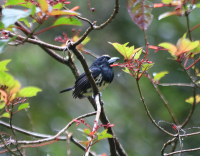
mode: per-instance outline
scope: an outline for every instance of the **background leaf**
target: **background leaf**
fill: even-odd
[[[32,14],[34,9],[35,9],[35,5],[34,5],[27,11],[20,10],[14,9],[3,9],[2,12],[2,21],[5,27],[6,28],[13,24],[17,21],[22,18],[26,18],[27,17],[31,14]]]
[[[158,81],[167,74],[170,72],[167,71],[161,71],[163,72],[155,73],[154,80],[154,81]]]
[[[128,0],[127,3],[127,9],[131,18],[135,24],[137,24],[139,28],[143,30],[147,30],[151,23],[153,18],[153,15],[151,13],[153,7],[153,3],[147,0]]]
[[[48,5],[46,1],[47,0],[38,0],[38,1],[40,5],[40,7],[43,13],[44,12],[45,13],[48,9]]]
[[[18,111],[23,110],[21,109],[29,108],[29,103],[25,103],[23,104],[22,104],[18,107]]]
[[[9,87],[12,87],[14,83],[14,80],[12,76],[7,73],[6,73],[2,71],[0,71],[0,85],[5,85]]]
[[[16,97],[31,97],[36,96],[37,93],[43,91],[39,88],[35,87],[27,87],[20,89],[17,94]]]
[[[10,114],[8,112],[4,112],[1,117],[3,117],[10,118]]]
[[[23,6],[24,7],[31,8],[32,4],[30,2],[23,0],[7,0],[6,4],[5,5],[5,6],[14,5]]]
[[[82,26],[81,22],[77,19],[72,17],[69,18],[65,17],[60,17],[62,18],[58,18],[54,23],[53,26],[60,25],[75,25]]]
[[[7,64],[12,60],[8,59],[10,60],[6,60],[0,61],[0,71],[8,71],[7,67],[6,69]]]
[[[109,129],[105,129],[104,131],[98,134],[98,140],[100,140],[108,138],[113,138],[113,136],[111,134],[107,133],[107,130]]]

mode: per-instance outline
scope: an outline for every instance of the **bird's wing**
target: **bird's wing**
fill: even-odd
[[[84,73],[80,75],[77,79],[75,83],[73,94],[74,98],[77,98],[78,97],[85,92],[86,92],[87,89],[91,87],[91,86],[85,73]],[[98,76],[101,71],[101,69],[99,68],[91,68],[90,70],[92,71],[92,75],[94,79]]]

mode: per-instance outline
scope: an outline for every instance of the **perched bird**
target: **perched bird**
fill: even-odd
[[[112,68],[113,67],[109,66],[119,59],[118,57],[111,57],[107,55],[104,55],[96,59],[90,67],[89,69],[91,70],[92,75],[99,90],[101,93],[107,86],[107,85],[111,83],[114,77],[114,73]],[[82,73],[77,79],[74,86],[61,91],[59,92],[62,93],[68,91],[73,90],[73,97],[81,99],[88,96],[92,96],[93,92],[92,88],[85,73]]]

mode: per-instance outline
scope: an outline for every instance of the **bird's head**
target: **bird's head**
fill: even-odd
[[[108,55],[104,55],[100,57],[95,60],[92,65],[96,65],[100,66],[105,65],[111,66],[109,65],[111,65],[116,61],[120,59],[117,57],[111,57]]]

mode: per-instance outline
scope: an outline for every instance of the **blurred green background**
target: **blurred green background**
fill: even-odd
[[[74,118],[86,113],[94,111],[87,99],[73,99],[70,92],[59,94],[61,90],[71,86],[75,83],[75,78],[68,67],[56,61],[37,46],[26,43],[24,45],[13,47],[8,47],[6,51],[1,55],[1,60],[8,59],[13,59],[8,65],[9,71],[16,79],[20,81],[23,87],[28,86],[36,86],[44,90],[35,97],[27,98],[30,105],[28,112],[30,116],[31,122],[25,110],[21,111],[14,115],[13,121],[14,125],[28,130],[33,130],[30,123],[32,122],[34,131],[39,133],[50,134],[55,134]],[[133,156],[151,156],[160,155],[160,151],[164,143],[172,138],[159,130],[152,124],[146,113],[143,105],[140,99],[134,78],[124,73],[118,68],[114,68],[115,76],[114,80],[110,86],[103,92],[102,98],[105,104],[104,107],[111,124],[115,125],[113,129],[128,155]],[[107,26],[101,30],[92,31],[89,36],[92,40],[84,47],[96,55],[108,54],[111,56],[116,56],[121,58],[119,62],[123,63],[123,57],[107,42],[117,42],[123,44],[129,41],[129,46],[144,47],[144,37],[143,33],[132,21],[127,11],[126,5],[126,1],[120,0],[120,7],[119,12],[113,21]],[[177,40],[187,31],[186,17],[171,16],[159,21],[157,17],[161,14],[174,8],[157,8],[152,11],[154,18],[147,32],[149,45],[157,45],[162,42],[169,42],[176,44]],[[166,83],[179,82],[190,83],[188,76],[183,71],[177,62],[169,59],[171,57],[168,52],[164,51],[155,52],[149,49],[149,60],[156,63],[149,71],[151,75],[155,72],[166,71],[170,72],[159,82]],[[188,87],[163,87],[159,86],[180,124],[185,120],[192,106],[184,101],[192,95],[192,88]],[[163,120],[169,122],[173,122],[163,102],[147,78],[143,77],[140,81],[141,87],[145,100],[152,115],[156,122]],[[86,1],[73,0],[67,7],[71,8],[77,5],[80,6],[79,12],[85,17],[100,24],[109,18],[114,8],[114,0],[103,1],[91,0],[90,5],[95,8],[95,12],[90,11]],[[26,152],[28,156],[42,155],[59,156],[67,155],[66,142],[61,141],[56,143],[36,148],[27,148]],[[54,41],[55,37],[60,35],[64,32],[70,37],[72,37],[72,28],[81,29],[80,36],[88,27],[88,23],[82,21],[83,27],[73,26],[62,26],[51,29],[37,36],[42,40],[50,44],[61,45],[60,43]],[[194,148],[199,147],[200,141],[200,136],[185,137],[183,141],[183,149]],[[109,156],[109,148],[107,140],[103,140],[92,146],[92,150],[99,154],[105,153]],[[199,114],[200,108],[198,104],[192,117],[186,128],[193,127],[200,127]],[[196,9],[189,15],[191,28],[199,23],[199,19],[200,9]],[[74,124],[68,131],[72,132],[74,137],[80,140],[86,140],[76,128],[86,128],[82,125],[76,127]],[[85,153],[71,142],[71,152],[73,156],[82,155]],[[192,39],[199,40],[200,29],[198,28],[192,32]],[[53,18],[45,22],[38,31],[52,25]],[[163,122],[161,126],[170,132],[175,133],[171,126]],[[93,57],[84,54],[89,65],[94,61]],[[184,155],[200,155],[200,151],[181,154]],[[81,74],[83,70],[78,60],[74,57]],[[85,119],[89,124],[93,125],[94,117]],[[33,138],[18,134],[20,140]],[[198,131],[196,130],[187,130],[187,133]],[[9,131],[1,126],[0,130]],[[181,149],[178,143],[176,150]],[[57,52],[62,56],[64,56],[63,52]],[[169,152],[171,145],[165,151]],[[158,3],[161,1],[153,1],[153,3]],[[8,119],[1,119],[8,122]],[[196,67],[200,67],[199,62]],[[1,154],[8,156],[9,154]]]

